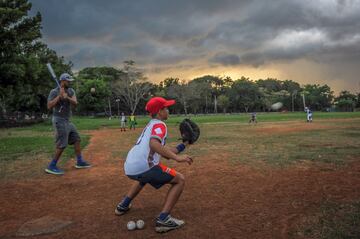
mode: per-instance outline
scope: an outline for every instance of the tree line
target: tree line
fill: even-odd
[[[0,112],[4,115],[16,111],[27,112],[37,112],[44,111],[49,91],[54,86],[54,82],[49,80],[49,74],[46,67],[46,63],[50,62],[56,72],[62,72],[71,71],[72,63],[65,63],[64,57],[58,57],[55,51],[51,50],[41,40],[41,14],[39,13],[32,17],[27,16],[31,8],[31,4],[26,0],[18,0],[14,1],[6,0],[0,1],[0,84]]]
[[[79,103],[75,113],[85,115],[116,115],[120,112],[144,114],[146,101],[153,96],[162,96],[166,98],[176,99],[177,103],[172,109],[172,113],[184,114],[216,113],[260,111],[266,112],[271,110],[271,105],[276,102],[282,102],[284,106],[281,110],[296,111],[303,110],[305,105],[313,110],[322,111],[331,109],[335,106],[337,110],[350,111],[360,107],[360,93],[353,94],[348,91],[342,91],[337,97],[328,85],[310,84],[303,85],[291,80],[280,80],[272,78],[253,80],[243,76],[237,79],[207,75],[187,81],[182,79],[169,77],[157,84],[150,82],[142,70],[137,67],[134,61],[129,60],[124,62],[123,68],[106,67],[88,67],[80,70],[76,75],[76,81],[72,84],[76,91]],[[41,14],[39,13],[32,17],[28,16],[32,4],[25,0],[19,0],[15,1],[3,0],[0,4],[0,43],[0,111],[2,116],[15,112],[38,112],[47,113],[46,103],[48,94],[55,85],[46,67],[46,63],[50,62],[58,75],[64,72],[71,72],[73,64],[60,57],[44,43],[41,40]]]
[[[254,80],[244,77],[234,80],[229,77],[223,77],[207,75],[187,81],[169,77],[157,84],[150,82],[136,66],[134,61],[125,61],[122,69],[116,69],[112,67],[91,67],[82,69],[77,76],[79,83],[80,113],[105,112],[110,113],[110,108],[115,115],[118,111],[141,114],[145,113],[144,107],[148,99],[154,96],[160,96],[171,99],[175,99],[178,103],[171,109],[172,113],[183,114],[190,114],[248,112],[252,111],[263,112],[272,111],[271,105],[277,102],[283,102],[283,107],[279,110],[296,111],[303,111],[305,105],[315,111],[325,111],[334,110],[351,111],[360,106],[360,94],[355,95],[347,91],[342,91],[337,97],[328,85],[310,84],[303,85],[291,80],[280,80],[271,78]],[[91,88],[95,88],[97,93],[91,93]]]

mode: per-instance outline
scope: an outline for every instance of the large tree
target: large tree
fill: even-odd
[[[229,93],[233,107],[239,108],[244,111],[247,112],[250,110],[254,110],[256,106],[260,103],[261,97],[262,96],[257,85],[253,82],[249,80],[249,78],[242,77],[242,78],[235,81],[234,82],[231,89],[230,88]]]
[[[197,101],[198,107],[196,108],[202,108],[204,113],[208,113],[209,107],[208,107],[211,101],[211,97],[212,89],[211,83],[208,76],[204,76],[202,77],[193,79],[193,80],[188,83],[197,89],[197,90],[196,94],[199,96],[199,100]]]
[[[97,67],[87,67],[79,71],[78,76],[79,77],[87,79],[102,79],[107,82],[115,82],[119,77],[121,73],[121,71],[115,68],[106,66],[101,66]]]
[[[88,114],[93,114],[104,111],[107,112],[108,103],[108,99],[111,94],[110,89],[107,82],[101,78],[95,79],[85,79],[77,78],[80,82],[79,88],[77,92],[79,103],[78,111]]]
[[[218,98],[218,104],[222,109],[224,114],[225,113],[226,113],[227,108],[229,107],[230,103],[229,97],[228,97],[225,95],[220,95]]]
[[[205,101],[205,111],[207,114],[208,110],[208,106],[212,98],[214,107],[212,112],[217,113],[218,102],[217,97],[224,92],[225,87],[227,87],[230,82],[232,82],[230,78],[227,78],[223,79],[218,76],[206,75],[201,77],[193,79],[190,83],[194,83],[198,85],[197,87],[199,91],[198,90],[198,94],[201,94],[201,98],[206,100]]]
[[[335,98],[335,104],[338,109],[342,111],[354,111],[354,109],[356,106],[357,100],[357,96],[353,94],[348,91],[341,91],[338,97]]]
[[[41,16],[39,12],[34,16],[27,16],[31,8],[31,4],[26,0],[2,0],[0,3],[0,82],[0,102],[1,112],[5,114],[10,111],[46,111],[46,99],[49,92],[55,85],[47,71],[45,64],[50,61],[58,74],[66,71],[70,72],[71,64],[64,64],[64,58],[58,58],[55,52],[47,48],[46,45],[40,42],[41,34]]]
[[[193,86],[195,85],[191,85],[183,80],[182,81],[176,78],[175,83],[172,83],[168,88],[167,93],[170,98],[174,98],[182,105],[185,115],[189,114],[188,109],[190,105],[189,103],[197,96],[196,87]]]
[[[334,99],[334,93],[328,85],[310,84],[308,84],[303,87],[302,95],[303,93],[305,100],[305,105],[309,107],[313,110],[324,110],[329,107],[331,107],[333,99]]]
[[[130,60],[124,62],[124,66],[118,79],[113,86],[116,96],[120,98],[120,99],[130,111],[131,113],[135,113],[137,107],[141,100],[145,99],[148,95],[152,87],[152,85],[147,80],[142,71],[135,66],[135,62]]]
[[[282,82],[279,80],[272,78],[268,78],[264,80],[262,79],[257,80],[256,83],[258,86],[263,88],[270,92],[273,91],[277,92],[278,91],[282,90]]]
[[[95,111],[104,110],[108,116],[112,116],[112,109],[117,106],[116,103],[117,98],[116,93],[116,89],[113,87],[120,78],[123,72],[113,67],[105,66],[98,66],[94,67],[87,67],[79,71],[78,76],[80,80],[80,90],[85,94],[89,94],[89,88],[92,83],[92,87],[98,88],[93,84],[98,81],[101,81],[105,84],[101,84],[99,90],[105,94],[100,93],[96,89],[97,94],[91,96],[89,99],[98,99],[102,102],[96,105],[95,110],[93,104],[91,100],[84,100],[79,102],[84,105],[79,107],[79,111],[84,111],[86,108],[86,112],[93,111],[89,109],[93,109]],[[105,102],[106,107],[99,107]],[[103,91],[103,87],[105,87],[107,91]],[[128,109],[122,106],[122,110]],[[91,84],[85,84],[83,83],[89,83]],[[90,82],[86,81],[91,80]]]

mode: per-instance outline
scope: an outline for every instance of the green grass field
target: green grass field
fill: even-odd
[[[226,141],[230,140],[234,142],[239,141],[245,144],[253,150],[255,158],[261,158],[263,153],[262,148],[266,145],[273,145],[268,149],[273,151],[273,155],[266,155],[270,160],[279,163],[285,163],[288,161],[299,160],[306,157],[312,159],[321,155],[325,156],[324,160],[336,161],[335,157],[336,153],[342,154],[346,151],[357,153],[357,148],[352,143],[341,146],[338,142],[344,142],[348,139],[357,139],[360,134],[355,122],[354,128],[339,132],[329,129],[325,131],[307,131],[288,135],[265,137],[260,134],[253,135],[249,130],[247,123],[249,119],[249,114],[245,114],[223,115],[225,114],[200,116],[189,115],[193,120],[200,124],[218,124],[222,123],[225,128],[224,135],[218,132],[214,135],[210,131],[202,136],[204,143],[208,143]],[[26,156],[44,153],[50,156],[53,151],[53,131],[50,119],[43,123],[27,127],[5,129],[0,132],[0,149],[2,153],[0,156],[0,161],[5,161],[21,159]],[[76,126],[79,131],[83,131],[82,136],[83,141],[82,146],[86,146],[89,138],[86,134],[86,130],[92,130],[105,127],[110,128],[119,128],[119,120],[115,118],[111,120],[104,118],[97,118],[75,117],[71,120]],[[283,122],[287,121],[292,122],[296,121],[301,122],[305,121],[305,113],[258,113],[259,128],[266,122]],[[349,113],[315,113],[314,120],[360,118],[360,112]],[[175,126],[185,117],[172,115],[166,123],[170,126]],[[145,116],[137,117],[138,127],[143,127],[150,119]],[[310,149],[309,151],[310,146],[316,144],[326,145],[318,150]],[[302,153],[289,154],[288,152],[295,151],[300,148]],[[229,146],[228,150],[233,151],[242,147],[235,147]],[[64,155],[67,157],[72,153],[67,150]],[[232,123],[239,124],[234,130]],[[332,135],[332,137],[327,137],[327,135]]]
[[[325,202],[320,208],[320,212],[315,216],[311,217],[311,220],[304,225],[297,233],[306,238],[333,239],[356,239],[360,237],[360,200],[352,203],[343,203]],[[292,238],[297,238],[294,234]]]
[[[106,118],[73,117],[72,121],[76,126],[78,130],[92,130],[104,127],[115,128],[119,127],[120,123],[118,118],[114,118],[110,120]],[[247,123],[250,117],[250,114],[243,113],[239,114],[228,114],[206,115],[187,115],[198,123],[210,123],[233,122]],[[306,114],[302,112],[296,112],[294,113],[258,113],[257,116],[259,122],[298,121],[306,121]],[[329,113],[321,112],[314,112],[314,120],[325,119],[350,118],[360,118],[360,112],[333,112]],[[28,130],[42,132],[51,132],[52,130],[51,120],[47,120],[46,122],[28,127],[11,129],[10,131],[24,131]],[[168,125],[173,125],[178,123],[186,117],[184,116],[171,115],[167,122]],[[143,127],[149,120],[149,116],[137,116],[138,127]],[[3,133],[0,136],[2,138]]]
[[[258,113],[258,119],[259,123],[255,126],[256,130],[248,125],[249,114],[239,114],[227,115],[223,114],[199,116],[189,115],[193,120],[201,125],[202,131],[200,146],[194,154],[201,154],[208,150],[206,146],[210,145],[218,151],[230,153],[229,159],[233,162],[238,162],[256,165],[256,162],[264,161],[268,164],[276,166],[285,166],[292,163],[305,160],[342,164],[347,160],[360,154],[358,140],[360,136],[359,122],[360,118],[360,112],[348,113],[328,113],[320,112],[314,114],[314,122],[319,121],[327,129],[301,130],[283,134],[267,128],[269,123],[282,125],[298,123],[305,125],[305,113],[299,112],[295,113]],[[51,119],[46,122],[28,127],[4,129],[0,132],[0,165],[2,169],[1,178],[13,171],[3,169],[11,165],[10,161],[18,161],[30,163],[32,159],[47,161],[51,158],[54,149],[53,134]],[[92,130],[104,128],[119,128],[119,119],[75,117],[71,120],[82,134],[82,146],[85,147],[89,141],[90,136],[87,135],[87,130]],[[185,117],[172,115],[167,122],[171,131],[170,135],[178,135],[177,124]],[[137,121],[137,127],[142,128],[150,119],[145,116],[138,116]],[[346,127],[339,130],[338,126],[345,125],[337,121],[326,121],[326,119],[353,119],[345,123]],[[63,158],[68,159],[73,155],[73,147],[68,147],[65,152]],[[176,141],[178,137],[171,137],[168,142]],[[218,125],[222,125],[222,130],[218,130]]]
[[[27,175],[28,177],[40,175],[39,174],[50,160],[55,150],[53,133],[52,130],[44,131],[33,130],[33,128],[37,128],[40,126],[36,125],[31,127],[21,128],[6,129],[0,133],[0,179],[15,178]],[[74,154],[73,147],[67,147],[62,156],[62,160],[60,161],[60,165],[64,165]],[[81,134],[81,147],[84,148],[89,143],[90,136],[85,133]],[[24,168],[28,167],[32,169],[24,172]]]

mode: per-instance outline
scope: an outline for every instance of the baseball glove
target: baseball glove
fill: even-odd
[[[197,141],[200,135],[200,130],[197,124],[192,121],[189,119],[185,119],[180,123],[179,128],[181,135],[181,136],[183,142],[187,142],[190,144],[192,144]]]

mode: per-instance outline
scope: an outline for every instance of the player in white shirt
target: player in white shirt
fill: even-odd
[[[120,120],[120,127],[121,131],[126,131],[126,117],[124,113],[122,112]]]
[[[312,122],[312,110],[311,112],[310,108],[306,107],[305,110],[307,114],[307,122],[311,122],[310,123]]]
[[[127,160],[125,162],[124,166],[124,170],[126,175],[135,175],[140,174],[151,169],[154,165],[159,165],[161,156],[150,149],[150,139],[153,138],[159,140],[161,143],[161,145],[165,145],[165,140],[167,136],[167,128],[164,122],[160,120],[155,118],[150,121],[146,126],[138,139],[136,143],[129,152],[127,156]]]
[[[161,233],[178,228],[184,224],[184,221],[171,217],[170,212],[178,200],[184,188],[185,182],[184,176],[180,173],[160,163],[161,156],[168,159],[172,159],[178,162],[185,162],[191,165],[192,161],[191,157],[187,155],[177,155],[185,149],[186,144],[182,143],[173,148],[165,146],[167,135],[167,127],[164,121],[168,119],[169,114],[168,107],[176,103],[174,100],[166,100],[161,97],[153,97],[146,105],[146,110],[150,113],[152,118],[142,132],[136,143],[131,149],[128,154],[124,166],[125,174],[131,179],[135,181],[129,191],[120,203],[116,207],[115,212],[118,216],[128,212],[131,206],[131,202],[138,194],[147,183],[158,189],[166,184],[171,184],[164,204],[161,213],[156,219],[156,231]]]

